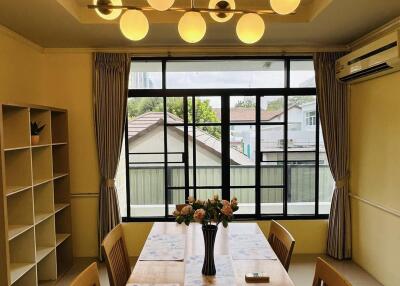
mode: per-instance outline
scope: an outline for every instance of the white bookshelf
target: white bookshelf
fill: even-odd
[[[69,182],[69,168],[67,111],[48,107],[28,105],[1,104],[0,115],[0,135],[1,176],[0,209],[5,211],[0,213],[0,257],[5,258],[0,260],[0,285],[35,286],[59,279],[72,265],[72,245],[70,199]],[[35,121],[46,125],[40,136],[39,144],[31,146],[30,135],[30,121]]]

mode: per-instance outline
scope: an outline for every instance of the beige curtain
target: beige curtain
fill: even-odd
[[[93,57],[94,66],[93,73],[94,118],[100,171],[102,179],[100,190],[99,205],[99,239],[100,245],[105,236],[117,225],[121,222],[117,192],[115,185],[115,178],[120,156],[123,138],[126,116],[126,111],[128,88],[128,84],[130,65],[130,57],[125,54],[99,53],[95,53]]]
[[[317,97],[321,123],[328,160],[333,177],[336,183],[333,195],[329,220],[327,251],[328,255],[338,259],[347,259],[351,258],[351,225],[349,193],[349,100],[347,86],[337,81],[335,77],[335,61],[344,54],[342,53],[317,53],[314,57],[314,62],[316,74],[317,92]]]

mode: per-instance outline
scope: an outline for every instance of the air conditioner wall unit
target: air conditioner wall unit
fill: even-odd
[[[362,81],[377,77],[400,70],[400,30],[398,30],[380,38],[379,39],[352,52],[337,60],[336,65],[336,78],[342,82],[353,83]]]

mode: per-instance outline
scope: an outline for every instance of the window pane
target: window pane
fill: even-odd
[[[260,113],[261,121],[264,122],[284,122],[284,97],[282,96],[263,96],[260,100],[260,106],[261,110]]]
[[[261,125],[261,151],[263,154],[262,161],[275,161],[283,157],[281,157],[284,150],[284,126],[276,125]]]
[[[208,123],[221,123],[221,96],[196,96],[195,99],[195,124]],[[188,104],[190,112],[193,110],[191,99]],[[192,121],[193,114],[189,114],[189,122],[193,122]]]
[[[221,133],[221,126],[203,126],[201,127],[196,127],[196,186],[221,186],[222,182],[222,174],[221,143],[220,138],[214,137]],[[193,152],[193,142],[191,139],[193,135],[191,126],[189,129],[189,151],[191,155]],[[193,185],[193,178],[191,178],[191,185]]]
[[[127,197],[126,164],[126,159],[125,142],[126,142],[125,138],[125,134],[124,133],[124,137],[121,150],[120,158],[117,170],[115,181],[116,186],[118,193],[119,205],[122,218],[127,216]]]
[[[197,189],[196,191],[196,195],[197,199],[204,200],[210,199],[211,198],[215,195],[218,195],[221,200],[222,196],[222,190],[220,189]]]
[[[171,61],[167,62],[167,89],[179,89],[220,88],[283,88],[285,83],[284,61],[280,60],[223,60],[203,61]]]
[[[284,182],[284,163],[282,162],[270,162],[268,163],[262,162],[261,167],[261,186],[282,186]]]
[[[283,189],[279,188],[262,188],[261,191],[261,214],[283,214]]]
[[[161,98],[130,98],[128,101],[128,133],[129,165],[130,187],[129,185],[131,217],[156,216],[164,215],[165,198],[164,191],[164,131],[162,122],[163,116],[163,112],[159,112],[163,107],[163,103]]]
[[[162,89],[162,63],[159,61],[134,61],[131,63],[131,67],[129,79],[129,89]]]
[[[235,126],[231,125],[230,144],[230,176],[231,186],[255,186],[255,125],[237,125]]]
[[[329,164],[327,159],[326,152],[323,139],[322,130],[320,128],[320,136],[319,171],[319,214],[329,214],[333,192],[335,184],[331,172],[329,168]]]
[[[290,107],[288,113],[289,122],[288,123],[288,204],[288,214],[315,214],[315,190],[316,160],[316,127],[315,123],[316,109],[316,96],[289,96],[288,100]],[[308,124],[310,119],[309,114],[314,114],[314,124]]]
[[[314,64],[312,60],[292,60],[290,64],[290,87],[295,88],[311,88],[316,87],[315,78]]]
[[[176,209],[176,205],[183,204],[185,204],[187,199],[186,197],[185,199],[185,190],[183,189],[169,189],[168,192],[169,196],[168,201],[168,211],[169,215],[173,215],[174,210]],[[163,209],[164,213],[161,215],[164,216],[165,214],[165,206]]]
[[[254,96],[231,96],[230,99],[230,121],[231,123],[240,122],[255,122],[256,118],[256,97]]]
[[[230,189],[231,199],[237,196],[239,209],[235,214],[255,214],[255,191],[254,189],[246,188],[242,188],[238,189]]]

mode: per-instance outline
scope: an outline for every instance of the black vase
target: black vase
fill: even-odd
[[[205,250],[205,254],[203,266],[202,270],[202,274],[208,276],[214,276],[216,273],[216,271],[214,259],[214,250],[215,240],[218,229],[219,228],[215,225],[203,225],[202,228],[204,238]]]

